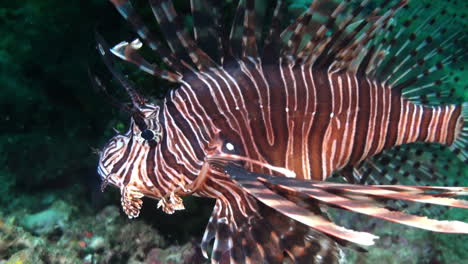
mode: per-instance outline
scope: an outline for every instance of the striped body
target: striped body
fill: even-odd
[[[242,63],[234,71],[224,70],[214,70],[209,73],[198,74],[188,77],[180,89],[173,91],[165,103],[161,118],[165,123],[166,135],[170,137],[169,146],[162,144],[163,150],[174,156],[173,160],[183,160],[187,174],[194,176],[198,175],[197,167],[201,165],[210,148],[210,145],[219,132],[223,141],[233,144],[235,153],[294,171],[299,178],[324,180],[336,170],[349,165],[353,165],[387,148],[398,145],[419,141],[451,144],[455,137],[456,125],[460,118],[460,106],[431,107],[416,105],[404,99],[390,88],[366,78],[359,78],[348,73],[330,73],[316,72],[310,67],[269,66],[265,69],[261,65]],[[169,160],[156,157],[155,160]]]

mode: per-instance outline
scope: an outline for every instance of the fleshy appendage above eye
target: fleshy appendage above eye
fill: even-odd
[[[135,135],[144,140],[148,142],[153,141],[159,143],[161,140],[163,134],[161,125],[159,122],[159,106],[151,104],[146,104],[138,109],[141,115],[137,116],[133,116],[132,122],[135,126],[133,131]]]

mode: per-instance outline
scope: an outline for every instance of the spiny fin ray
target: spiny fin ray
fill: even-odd
[[[171,1],[163,0],[150,0],[151,7],[156,18],[161,26],[167,25],[167,27],[164,31],[167,37],[167,40],[171,47],[175,48],[181,44],[194,64],[197,66],[198,70],[206,70],[211,67],[216,67],[216,64],[204,51],[203,52],[183,29],[180,17],[178,15]],[[175,42],[178,38],[179,43]]]
[[[275,193],[270,190],[260,182],[251,174],[244,169],[240,172],[236,172],[234,167],[228,166],[226,173],[233,179],[238,182],[243,189],[257,199],[266,205],[276,210],[286,216],[312,228],[340,239],[363,245],[373,245],[374,241],[372,240],[379,238],[378,237],[368,233],[349,230],[343,227],[338,226],[321,216],[313,213],[303,208]]]
[[[163,61],[169,66],[180,72],[183,68],[180,62],[180,59],[174,56],[174,54],[161,44],[154,36],[143,22],[143,20],[136,12],[128,0],[110,0],[114,5],[119,12],[126,20],[131,23],[140,37],[140,38],[144,40],[152,50],[161,56]]]
[[[289,185],[292,180],[280,181],[269,180],[260,178],[259,180],[263,182],[272,189],[279,188],[299,196],[304,195],[313,199],[351,211],[383,219],[389,221],[414,227],[437,232],[454,233],[468,233],[468,223],[457,221],[441,221],[419,216],[407,214],[402,212],[388,210],[377,205],[371,201],[369,202],[362,199],[355,199],[356,195],[367,196],[367,195],[381,197],[396,199],[407,199],[412,201],[433,203],[442,205],[465,208],[468,208],[468,202],[461,200],[448,200],[444,198],[431,197],[427,195],[413,198],[411,195],[398,194],[397,192],[381,189],[380,186],[368,186],[364,189],[357,185],[358,190],[354,189],[357,186],[337,185],[330,188],[325,184],[321,185],[325,188],[314,188],[314,186],[305,186],[301,184],[301,187],[293,186]],[[329,191],[332,190],[340,193],[340,196]],[[349,195],[355,198],[348,198],[347,195]]]
[[[126,42],[122,42],[113,47],[110,51],[115,55],[120,58],[124,60],[134,64],[139,67],[143,71],[155,76],[165,79],[172,82],[178,82],[181,76],[178,74],[165,70],[164,70],[153,64],[151,64],[142,57],[138,52],[138,50],[141,46],[141,42],[137,39],[130,43]]]

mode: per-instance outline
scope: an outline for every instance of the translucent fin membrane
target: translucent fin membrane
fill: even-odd
[[[460,120],[458,130],[457,136],[454,143],[450,147],[454,153],[456,153],[465,164],[468,164],[468,102],[465,102],[462,107],[462,120]]]

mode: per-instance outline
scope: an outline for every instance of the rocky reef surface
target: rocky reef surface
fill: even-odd
[[[199,245],[209,207],[197,207],[197,202],[188,201],[188,208],[194,215],[201,214],[199,223],[189,220],[195,216],[179,215],[160,215],[149,201],[145,201],[147,209],[140,218],[131,220],[126,217],[116,203],[107,203],[98,209],[91,207],[92,203],[80,201],[80,187],[65,192],[61,191],[45,194],[41,193],[19,196],[9,205],[4,205],[0,211],[0,264],[43,264],[52,263],[62,264],[75,263],[98,264],[168,264],[191,263],[195,264],[210,263],[203,257]],[[368,252],[360,253],[348,249],[344,250],[345,263],[379,263],[388,264],[407,263],[411,264],[426,263],[468,263],[468,252],[466,248],[468,236],[434,233],[373,219],[363,216],[330,210],[329,213],[342,224],[360,230],[373,232],[380,237],[375,246],[367,248]],[[455,209],[442,212],[440,218],[459,220],[466,220],[466,212]],[[196,235],[186,233],[193,228],[197,229]]]
[[[36,264],[55,263],[59,264],[84,263],[88,264],[103,263],[153,264],[202,263],[206,262],[196,242],[190,241],[180,245],[176,244],[171,244],[153,227],[141,220],[129,221],[120,213],[120,209],[112,205],[107,206],[95,214],[81,214],[74,205],[62,200],[56,200],[48,208],[36,213],[29,213],[25,211],[20,211],[7,215],[0,213],[0,264]]]

